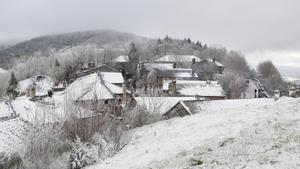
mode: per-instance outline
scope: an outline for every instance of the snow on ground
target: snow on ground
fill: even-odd
[[[0,68],[0,74],[8,73],[8,71],[2,68]]]
[[[252,99],[236,100],[214,101],[204,102],[198,106],[199,113],[195,115],[172,119],[139,128],[131,132],[131,139],[126,147],[114,156],[97,165],[86,167],[89,169],[136,169],[165,168],[172,169],[195,168],[282,168],[300,168],[300,99],[282,98],[275,102],[271,99]]]
[[[23,140],[26,134],[28,127],[28,123],[21,118],[16,118],[9,120],[0,122],[0,153],[9,153],[18,151],[22,148]]]
[[[39,101],[34,102],[29,100],[29,98],[22,96],[17,98],[10,103],[11,107],[5,102],[0,103],[0,152],[10,153],[18,151],[22,148],[22,145],[30,124],[39,122],[42,123],[49,123],[59,121],[65,119],[64,108],[64,92],[58,92],[53,94],[53,98],[45,98]],[[9,117],[7,118],[1,118],[2,117]]]
[[[34,102],[25,97],[26,96],[19,97],[11,103],[12,107],[18,115],[19,113],[21,118],[32,123],[38,122],[43,123],[47,123],[56,122],[61,120],[65,118],[64,111],[64,96],[59,94],[55,94],[53,98],[46,98],[42,100]]]
[[[0,118],[4,117],[8,117],[12,116],[13,112],[11,110],[5,102],[0,102]]]

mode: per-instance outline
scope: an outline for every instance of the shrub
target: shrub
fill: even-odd
[[[151,113],[147,111],[146,111],[145,107],[141,106],[136,106],[135,108],[129,111],[125,114],[125,124],[127,124],[130,128],[141,127],[141,126],[157,122],[163,119],[161,115],[157,113]],[[154,104],[153,106],[155,106]]]
[[[25,142],[25,147],[24,152],[22,156],[24,168],[37,169],[45,169],[66,168],[68,159],[66,155],[63,154],[67,153],[68,154],[71,149],[71,144],[64,136],[61,129],[61,125],[50,125],[46,126],[44,125],[42,126],[35,126],[30,130]]]
[[[190,162],[191,166],[198,166],[203,164],[204,162],[203,161],[199,159],[191,158]]]
[[[22,167],[22,159],[20,155],[16,153],[10,155],[6,155],[3,153],[1,153],[0,156],[0,169],[21,169]]]

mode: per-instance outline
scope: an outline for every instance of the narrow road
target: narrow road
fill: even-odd
[[[262,84],[258,79],[254,78],[255,79],[248,79],[249,81],[249,85],[245,93],[245,97],[246,99],[255,98],[255,88],[258,92],[259,89],[261,91],[260,96],[262,98],[270,98],[269,94],[265,91],[263,86],[260,84]]]

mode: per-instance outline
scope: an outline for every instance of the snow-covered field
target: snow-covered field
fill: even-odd
[[[60,92],[54,94],[53,99],[47,98],[42,101],[32,102],[26,96],[19,97],[15,100],[10,103],[10,107],[6,102],[0,102],[0,153],[2,152],[9,153],[19,151],[22,149],[22,144],[27,133],[29,126],[30,128],[30,123],[35,123],[39,122],[42,123],[46,123],[61,120],[61,118],[64,118],[63,109],[63,105],[64,95]]]
[[[131,132],[131,139],[126,147],[114,156],[96,165],[88,167],[88,169],[143,169],[164,168],[173,169],[196,168],[246,168],[250,169],[255,168],[300,168],[300,99],[282,98],[275,102],[273,99],[255,99],[233,100],[204,102],[197,105],[198,113],[194,115],[181,118],[172,119],[139,128]]]
[[[176,118],[156,123],[132,130],[129,134],[128,144],[119,152],[115,155],[93,166],[87,167],[87,169],[162,169],[225,168],[246,168],[250,169],[255,168],[300,168],[300,99],[296,99],[284,97],[275,102],[273,99],[258,99],[224,100],[198,102],[194,104],[194,115],[181,118]],[[11,104],[16,113],[21,115],[18,117],[0,122],[0,152],[13,152],[21,149],[29,124],[27,121],[32,121],[36,115],[31,113],[47,108],[47,103],[52,103],[49,105],[56,113],[61,111],[64,97],[63,93],[55,93],[53,100],[49,99],[46,103],[42,104],[29,101],[26,97],[20,97],[15,100]],[[11,114],[5,103],[1,103],[0,108],[0,115],[2,116]]]
[[[22,149],[23,142],[29,126],[28,123],[21,118],[16,118],[6,121],[0,121],[0,153],[8,153],[20,151],[20,149]]]
[[[0,69],[0,74],[8,73],[7,72],[7,71],[1,68]]]

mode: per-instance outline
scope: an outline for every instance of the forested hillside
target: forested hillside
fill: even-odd
[[[116,31],[110,30],[101,30],[99,31],[91,31],[68,33],[64,34],[52,35],[43,36],[35,38],[31,40],[22,42],[8,48],[4,48],[3,50],[0,50],[0,67],[8,68],[11,66],[11,62],[15,59],[24,56],[37,56],[35,55],[47,56],[51,54],[55,51],[71,46],[77,46],[82,45],[93,44],[99,47],[123,48],[125,45],[131,42],[140,42],[148,40],[142,37],[127,33],[121,33]]]

